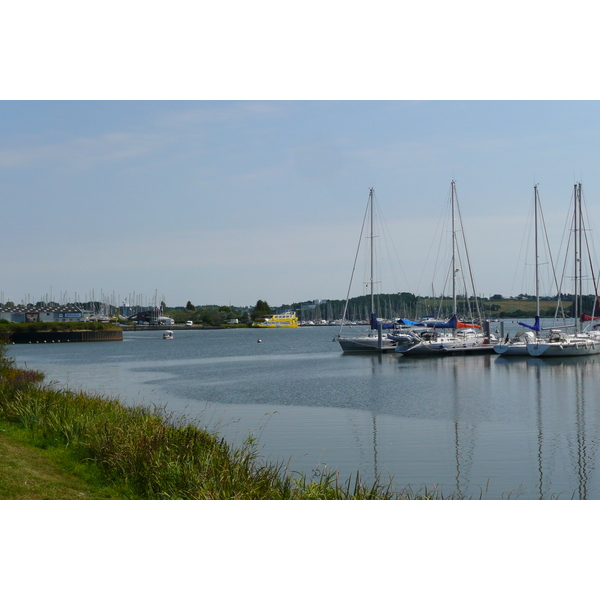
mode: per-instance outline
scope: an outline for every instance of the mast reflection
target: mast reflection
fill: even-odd
[[[578,489],[579,495],[579,499],[587,499],[587,485],[588,481],[587,470],[587,453],[585,427],[585,384],[583,371],[576,378],[575,384],[576,430],[576,437],[577,441],[576,448],[576,456],[577,472],[579,485]]]
[[[555,452],[561,444],[561,439],[565,443],[575,480],[576,488],[572,490],[572,497],[583,500],[588,498],[590,477],[595,467],[594,449],[599,443],[598,438],[593,436],[590,450],[587,433],[592,424],[587,422],[591,418],[586,413],[586,405],[588,394],[594,390],[587,385],[587,377],[596,377],[600,363],[600,356],[595,355],[587,357],[572,357],[548,359],[535,358],[511,359],[498,357],[495,364],[519,372],[535,370],[535,400],[536,404],[538,479],[537,489],[539,500],[549,496],[552,483],[548,467],[554,463]],[[567,402],[558,404],[559,409],[564,408],[567,415],[566,421],[561,413],[556,432],[548,447],[546,437],[548,433],[543,421],[545,394],[554,394]],[[548,391],[544,393],[544,383],[548,383]],[[572,420],[567,417],[570,411]]]
[[[537,440],[538,442],[538,469],[539,473],[538,490],[539,494],[537,499],[543,499],[544,497],[543,460],[543,447],[544,435],[542,423],[542,389],[540,369],[538,365],[535,367],[536,394],[537,422],[538,430]]]
[[[459,373],[464,370],[462,363],[455,361],[452,365],[452,376],[454,384],[453,402],[454,412],[454,438],[456,469],[455,486],[459,497],[464,497],[468,494],[470,481],[470,476],[473,464],[473,455],[475,444],[475,430],[474,426],[461,421],[461,401],[464,396],[460,383]]]

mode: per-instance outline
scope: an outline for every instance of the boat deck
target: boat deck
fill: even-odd
[[[414,357],[430,357],[439,356],[462,355],[472,355],[495,354],[494,348],[494,344],[485,344],[487,345],[459,348],[445,348],[437,350],[431,350],[427,352],[419,353],[397,353],[411,358]]]

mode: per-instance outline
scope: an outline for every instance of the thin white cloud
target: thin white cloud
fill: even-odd
[[[149,133],[115,132],[109,132],[95,136],[74,136],[64,140],[51,143],[40,140],[38,144],[33,141],[10,148],[0,148],[0,168],[22,168],[29,167],[33,168],[50,164],[79,169],[87,169],[99,163],[117,162],[125,159],[139,157],[151,154],[166,144],[164,138],[158,135]]]

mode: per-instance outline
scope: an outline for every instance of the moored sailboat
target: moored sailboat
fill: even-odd
[[[373,352],[382,353],[392,351],[396,348],[396,342],[383,334],[383,330],[394,327],[392,323],[384,323],[377,319],[375,312],[374,276],[374,190],[372,187],[369,192],[368,209],[364,219],[368,214],[370,221],[370,246],[369,250],[370,266],[370,279],[368,283],[370,291],[370,330],[367,335],[354,337],[345,337],[341,335],[346,319],[350,290],[353,282],[351,277],[339,334],[335,337],[344,353],[356,353]]]
[[[394,351],[406,356],[417,355],[438,355],[475,352],[488,353],[493,351],[489,331],[481,333],[482,325],[475,323],[465,323],[457,318],[457,300],[456,275],[459,270],[457,266],[456,211],[458,203],[456,195],[456,185],[454,179],[451,184],[452,256],[451,260],[452,282],[452,316],[445,321],[436,319],[431,328],[424,331],[416,330],[409,332],[407,341],[400,341]],[[468,254],[466,258],[469,265],[469,273],[471,272]],[[472,294],[476,298],[475,289]],[[471,285],[473,280],[471,275]]]
[[[498,344],[494,345],[494,351],[498,354],[505,356],[529,356],[528,345],[536,342],[539,338],[541,329],[540,320],[539,253],[538,244],[538,218],[541,209],[539,198],[538,185],[534,185],[534,242],[535,264],[535,282],[536,312],[535,321],[533,325],[522,322],[517,323],[529,330],[527,331],[519,331],[512,339],[508,339]]]
[[[546,358],[559,356],[564,357],[569,356],[573,357],[600,354],[600,332],[592,330],[581,330],[581,322],[588,321],[593,322],[596,315],[583,315],[583,308],[583,243],[584,237],[587,246],[587,241],[582,208],[582,187],[580,183],[574,185],[573,236],[574,280],[574,289],[572,313],[575,318],[575,333],[567,333],[559,329],[552,329],[546,339],[532,342],[527,344],[527,350],[530,356]],[[596,292],[594,306],[598,305],[598,297],[596,285],[594,279],[594,285]],[[593,277],[593,270],[590,275]]]

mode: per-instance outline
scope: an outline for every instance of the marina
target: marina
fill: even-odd
[[[359,473],[365,481],[392,479],[395,487],[438,489],[445,497],[544,499],[600,499],[600,480],[595,459],[600,442],[600,395],[594,382],[600,365],[600,356],[549,359],[466,354],[423,359],[396,354],[345,354],[333,340],[329,326],[287,329],[180,330],[169,344],[163,343],[161,331],[125,332],[122,344],[67,344],[10,346],[8,351],[18,364],[41,370],[57,385],[95,391],[130,404],[165,407],[169,413],[180,414],[222,434],[227,440],[238,444],[252,434],[264,459],[284,462],[289,469],[313,476],[328,470],[337,471],[341,480]],[[515,322],[504,322],[505,331],[510,334],[520,326]]]

